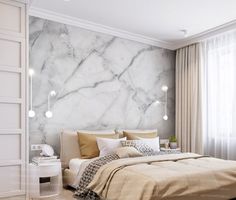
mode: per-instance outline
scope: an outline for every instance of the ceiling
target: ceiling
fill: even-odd
[[[198,35],[203,33],[208,32],[216,27],[229,23],[235,23],[236,17],[236,0],[66,0],[32,0],[31,9],[34,10],[40,9],[46,11],[54,12],[58,14],[66,15],[77,19],[87,21],[103,27],[122,32],[128,33],[168,44],[176,44],[181,41],[185,41]],[[179,30],[187,29],[187,37]]]

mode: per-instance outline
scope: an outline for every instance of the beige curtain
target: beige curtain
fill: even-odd
[[[201,90],[202,92],[201,83],[201,77],[200,44],[194,44],[177,50],[176,61],[176,134],[179,146],[183,152],[192,152],[201,154],[203,153],[202,132],[202,109]]]

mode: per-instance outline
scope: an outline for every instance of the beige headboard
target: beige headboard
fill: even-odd
[[[62,167],[65,168],[66,168],[69,166],[69,162],[71,159],[80,157],[80,153],[78,140],[77,131],[63,131],[60,135],[60,145],[61,143],[60,158],[62,163]],[[114,133],[115,135],[115,131],[113,130],[100,130],[96,131],[84,130],[78,130],[78,132],[93,134],[109,134]]]
[[[62,167],[65,168],[67,168],[69,164],[69,161],[74,158],[78,158],[80,155],[79,144],[78,146],[77,132],[75,131],[63,131],[60,136],[61,149],[60,152],[60,158],[62,163]]]
[[[62,167],[66,169],[69,165],[69,161],[74,158],[78,158],[80,157],[80,153],[78,140],[77,131],[63,131],[60,136],[61,149],[60,152],[60,158],[62,163]],[[78,130],[78,132],[93,134],[106,134],[115,133],[123,133],[121,132],[125,130],[115,130],[117,131],[111,130],[100,130],[96,131],[84,130]],[[137,132],[141,133],[152,132],[158,131],[155,129],[153,130],[127,130],[125,131],[132,132]]]

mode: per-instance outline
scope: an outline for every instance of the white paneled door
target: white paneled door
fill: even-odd
[[[10,0],[0,0],[0,199],[26,199],[26,178],[27,154],[26,107],[27,99],[26,90],[27,86],[26,81],[27,68],[26,47],[26,4],[18,1]]]

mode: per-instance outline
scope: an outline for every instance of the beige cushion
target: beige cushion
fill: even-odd
[[[123,131],[123,136],[127,138],[127,140],[137,140],[141,138],[139,137],[144,138],[154,138],[158,136],[157,131],[151,132],[133,132]]]
[[[141,155],[143,154],[136,149],[137,148],[131,147],[121,147],[115,150],[117,151],[115,153],[121,158],[137,157],[143,156]]]
[[[132,133],[138,133],[136,134],[140,133],[144,134],[147,133],[151,133],[155,132],[156,134],[158,133],[157,129],[115,129],[115,131],[116,133],[122,135],[119,137],[124,137],[124,136],[123,132]]]
[[[109,138],[113,139],[117,139],[119,138],[119,134],[113,134],[115,133],[107,134],[101,134],[103,133],[95,134],[91,134],[84,132],[77,132],[78,136],[78,140],[80,152],[80,157],[84,159],[98,157],[99,155],[99,150],[97,144],[96,137]]]

